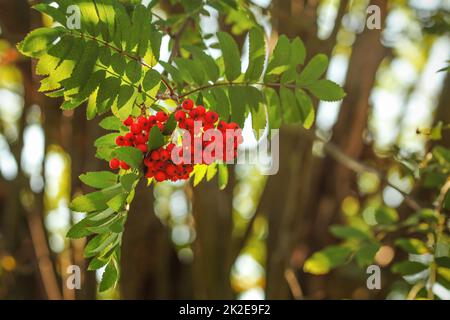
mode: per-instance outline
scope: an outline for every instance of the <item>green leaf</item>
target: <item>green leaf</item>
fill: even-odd
[[[91,260],[88,267],[88,270],[93,271],[93,270],[97,270],[105,266],[108,262],[108,260],[107,259],[103,259],[99,258],[96,257]]]
[[[207,172],[208,166],[209,165],[196,165],[194,171],[194,181],[193,186],[196,187],[205,177]]]
[[[99,189],[110,187],[116,184],[117,182],[117,175],[111,172],[105,171],[101,171],[97,172],[91,172],[84,174],[80,175],[80,180],[85,184],[92,187]]]
[[[312,102],[309,96],[302,90],[296,90],[295,94],[299,105],[300,114],[301,118],[301,121],[306,129],[310,129],[314,122],[315,116],[315,110]]]
[[[125,209],[124,207],[126,202],[127,194],[125,193],[121,193],[110,199],[107,203],[108,207],[112,209],[117,212]]]
[[[77,62],[77,66],[81,66],[83,67],[78,67],[73,70],[71,77],[61,82],[67,91],[68,90],[79,87],[81,92],[88,83],[88,81],[94,72],[96,64],[97,59],[99,54],[99,47],[95,41],[87,41],[82,43],[83,51],[81,56]],[[98,79],[96,79],[97,84],[95,86],[98,84]],[[90,91],[93,92],[92,88]]]
[[[118,235],[115,233],[104,233],[96,236],[89,241],[85,248],[84,253],[85,257],[87,258],[92,257],[98,254],[112,244],[118,239]]]
[[[161,76],[156,70],[152,69],[151,69],[147,71],[144,77],[142,84],[144,90],[146,91],[150,91],[161,83]]]
[[[330,228],[331,233],[332,233],[335,237],[343,239],[350,239],[363,240],[370,239],[371,235],[366,232],[351,226],[343,226],[335,225]]]
[[[239,50],[237,45],[235,41],[230,34],[223,32],[219,32],[217,35],[222,52],[224,61],[225,69],[225,74],[228,81],[233,81],[239,77],[241,73],[241,58]]]
[[[244,124],[245,120],[246,112],[246,88],[244,87],[233,86],[229,88],[229,96],[231,107],[232,112],[231,113],[231,120],[235,122],[242,128]]]
[[[216,163],[212,163],[212,164],[208,166],[207,171],[206,177],[208,182],[212,180],[218,172],[217,165]]]
[[[143,156],[142,152],[138,149],[133,147],[120,147],[116,149],[115,149],[113,153],[118,159],[124,161],[130,166],[133,168],[140,168],[141,165],[143,160]]]
[[[394,209],[386,207],[379,207],[381,208],[377,208],[375,214],[375,218],[378,224],[385,225],[392,225],[396,223],[399,219],[398,212]]]
[[[278,40],[267,68],[265,81],[270,81],[270,75],[279,75],[283,73],[291,67],[289,63],[290,61],[290,44],[289,40],[285,35],[281,35]]]
[[[268,116],[269,128],[272,129],[278,129],[281,127],[282,119],[282,114],[280,98],[275,90],[271,88],[266,88],[264,92],[265,92],[266,102],[268,109]]]
[[[90,194],[80,196],[76,198],[71,202],[70,207],[71,210],[79,212],[91,212],[96,211],[103,210],[107,208],[106,202],[107,200],[104,193],[100,191],[89,193]]]
[[[172,77],[173,81],[176,82],[179,87],[183,87],[183,85],[184,81],[183,76],[179,70],[174,66],[169,63],[162,61],[160,61],[160,63],[168,74]]]
[[[27,35],[23,41],[18,44],[18,48],[24,55],[35,58],[39,57],[48,50],[49,47],[58,37],[62,35],[62,28],[49,28],[45,27],[43,28],[39,28],[34,30]]]
[[[127,61],[125,57],[119,53],[116,53],[112,55],[111,60],[111,66],[114,71],[119,75],[123,75],[124,74],[127,63]]]
[[[194,59],[199,61],[203,69],[207,76],[210,81],[215,82],[219,79],[220,75],[220,71],[214,59],[203,51],[203,50],[197,47],[193,46],[186,46],[185,48],[192,54]]]
[[[163,135],[171,135],[175,129],[177,125],[177,121],[175,119],[175,113],[171,113],[167,121],[164,126]]]
[[[127,52],[132,53],[136,48],[139,44],[143,26],[151,22],[151,18],[148,13],[147,9],[143,5],[139,4],[133,9],[132,22],[132,26],[129,34],[126,48]],[[137,50],[139,51],[139,47]]]
[[[197,60],[191,60],[180,58],[175,58],[174,60],[183,78],[186,83],[191,83],[193,82],[200,86],[206,83],[206,75],[203,67],[201,63]]]
[[[98,113],[100,114],[110,110],[111,106],[116,98],[117,97],[121,82],[119,78],[113,77],[109,77],[101,83],[98,90],[96,102],[97,106]]]
[[[328,67],[328,57],[323,54],[317,54],[312,58],[302,71],[299,76],[298,80],[298,84],[302,86],[310,85],[316,82],[326,71]]]
[[[128,78],[132,83],[136,83],[140,82],[142,74],[142,65],[138,62],[134,60],[130,61],[129,61],[126,66],[125,73]]]
[[[110,231],[109,227],[117,221],[121,216],[120,214],[115,214],[101,220],[93,221],[92,220],[88,218],[90,222],[91,221],[87,227],[87,231],[88,230],[93,233],[100,234],[106,233]],[[114,210],[110,208],[110,211],[111,209],[114,213]]]
[[[118,133],[109,133],[111,134],[107,134],[99,138],[94,142],[94,146],[97,147],[98,147],[109,146],[107,147],[115,146],[115,142],[116,138],[121,134]]]
[[[124,230],[125,225],[127,217],[124,213],[123,215],[118,218],[109,228],[109,230],[115,233],[122,233]]]
[[[330,246],[323,250],[315,253],[309,258],[306,261],[303,268],[305,272],[310,273],[316,275],[322,275],[326,274],[336,267],[346,263],[352,251],[350,248],[341,246]]]
[[[435,261],[437,265],[441,267],[450,269],[450,257],[444,256],[446,257],[439,257],[435,258]]]
[[[375,256],[381,246],[377,243],[368,243],[363,245],[357,250],[355,254],[355,258],[357,262],[360,267],[364,267],[373,264],[375,257]]]
[[[346,95],[343,89],[339,85],[332,81],[328,80],[319,80],[313,83],[306,86],[307,90],[308,90],[315,96],[319,99],[323,101],[328,101],[330,102],[342,100]]]
[[[118,270],[114,261],[115,260],[113,260],[108,263],[102,276],[102,279],[99,286],[99,291],[102,292],[114,287],[118,280],[119,274]]]
[[[122,115],[122,109],[126,111],[128,107],[132,107],[134,103],[136,97],[136,93],[137,91],[134,87],[127,84],[122,84],[119,89],[118,97],[117,102],[117,107],[120,111],[119,113],[119,117],[123,116]],[[126,112],[126,116],[127,116],[131,113],[130,112]]]
[[[228,97],[224,89],[222,88],[215,88],[210,92],[214,95],[215,104],[211,106],[211,110],[212,109],[217,112],[222,120],[227,121],[228,121],[230,114],[230,102]]]
[[[224,190],[226,187],[227,186],[229,177],[228,168],[226,164],[218,164],[218,185],[220,190]]]
[[[148,150],[151,151],[152,151],[159,148],[165,144],[165,140],[163,135],[160,130],[157,126],[153,126],[151,130],[149,135],[148,146]]]
[[[405,251],[412,254],[424,254],[428,252],[428,250],[426,246],[421,240],[412,238],[400,238],[395,241],[395,245],[399,247]]]
[[[120,182],[122,186],[126,192],[131,192],[139,178],[139,175],[138,175],[134,173],[129,173],[120,177]]]
[[[255,27],[250,30],[249,35],[249,65],[246,72],[245,76],[245,80],[250,81],[258,81],[263,73],[264,65],[266,57],[266,47],[265,36],[264,32],[261,28]]]
[[[120,183],[115,185],[104,189],[103,190],[94,192],[84,195],[78,197],[73,200],[70,205],[70,209],[74,211],[81,212],[90,212],[99,211],[103,210],[107,208],[106,202],[110,199],[116,195],[121,192],[121,187]]]
[[[281,86],[280,93],[281,102],[283,113],[283,118],[286,123],[290,124],[297,123],[301,121],[300,109],[296,98],[294,94],[291,90]]]
[[[121,121],[116,117],[114,116],[110,116],[105,118],[99,123],[100,127],[106,130],[114,130],[119,131],[123,125]]]
[[[303,65],[306,57],[306,49],[302,40],[298,37],[291,42],[291,46],[290,50],[291,54],[290,56],[291,64],[295,66],[299,64]]]
[[[399,274],[403,276],[412,275],[423,271],[427,269],[429,267],[428,266],[418,262],[412,261],[405,261],[397,263],[392,267],[392,272],[395,273]]]
[[[261,135],[266,127],[267,124],[266,111],[264,108],[260,107],[257,111],[252,111],[251,117],[252,121],[252,128],[254,131],[255,136],[257,140],[259,140]]]
[[[87,216],[87,219],[90,221],[95,222],[103,220],[109,217],[115,213],[114,209],[108,208],[104,210],[96,213],[92,213]]]
[[[87,231],[88,222],[90,222],[86,219],[83,219],[71,227],[68,232],[66,236],[71,239],[78,239],[83,238],[91,234],[91,233],[88,229]]]

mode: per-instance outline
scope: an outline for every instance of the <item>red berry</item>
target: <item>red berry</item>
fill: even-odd
[[[166,150],[162,150],[160,153],[160,160],[162,161],[166,161],[170,159],[170,152]]]
[[[193,106],[194,108],[194,102],[190,99],[186,99],[188,100],[183,101],[182,106],[185,110],[192,110]]]
[[[224,121],[220,121],[217,127],[219,130],[224,131],[228,128],[228,124]]]
[[[180,121],[178,126],[179,126],[180,129],[187,129],[186,122],[187,118],[186,120]]]
[[[131,125],[130,129],[132,133],[137,134],[142,132],[142,126],[140,124],[136,123],[135,123]]]
[[[198,108],[193,108],[195,109],[192,109],[189,113],[190,118],[195,119],[199,117],[199,115],[200,115],[198,110],[196,109]]]
[[[123,120],[123,124],[126,126],[130,126],[132,125],[134,121],[132,117],[130,115],[124,122]]]
[[[172,151],[175,147],[176,145],[173,143],[169,143],[166,148],[166,149],[168,152],[172,152]]]
[[[228,129],[230,129],[234,130],[239,128],[238,124],[234,122],[232,122],[228,124]]]
[[[166,165],[165,162],[161,161],[157,161],[154,166],[154,170],[158,171],[162,171],[164,170]]]
[[[154,161],[158,161],[160,158],[160,153],[156,150],[154,150],[151,154],[151,159]]]
[[[153,115],[149,117],[148,120],[149,121],[151,126],[155,125],[157,122],[156,116]]]
[[[130,168],[130,167],[126,162],[122,161],[120,163],[120,167],[125,170],[131,169]]]
[[[156,181],[161,182],[165,181],[167,179],[167,175],[163,172],[162,171],[158,171],[155,175],[155,177]]]
[[[118,136],[115,141],[116,145],[119,146],[124,146],[125,142],[125,138],[122,136]]]
[[[164,124],[160,122],[158,123],[157,124],[158,129],[159,128],[161,132],[164,130]]]
[[[169,177],[172,177],[176,175],[176,171],[177,169],[175,165],[171,164],[168,164],[166,168],[166,172]]]
[[[120,165],[120,161],[116,158],[112,158],[114,159],[111,159],[109,163],[109,167],[114,170],[118,169]]]
[[[151,158],[147,157],[145,158],[144,159],[144,165],[147,167],[152,167],[153,165],[153,160]]]
[[[174,117],[177,122],[181,122],[185,120],[186,118],[186,113],[184,111],[180,110],[176,112]]]
[[[150,123],[148,119],[146,117],[142,116],[138,118],[138,124],[142,126],[141,127],[146,131],[149,131],[150,127]]]
[[[148,150],[147,145],[143,144],[141,144],[136,147],[136,148],[143,152],[143,153],[147,153]]]
[[[193,129],[194,127],[194,120],[192,119],[186,119],[185,121],[185,125],[187,129]]]
[[[197,105],[197,109],[196,107],[199,116],[203,116],[205,114],[206,110],[204,106],[200,105],[198,107]]]
[[[164,122],[168,120],[168,116],[165,112],[161,111],[159,111],[156,113],[156,117],[157,121],[162,122]]]
[[[146,140],[146,135],[144,133],[140,133],[135,136],[135,141],[137,145],[144,145],[148,140],[147,138]]]
[[[205,114],[205,118],[206,122],[211,124],[216,122],[217,121],[219,117],[217,113],[213,111],[209,111]]]

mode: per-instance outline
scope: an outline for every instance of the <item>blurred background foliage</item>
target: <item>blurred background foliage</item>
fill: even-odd
[[[448,66],[450,57],[450,0],[254,0],[216,1],[158,1],[155,11],[170,34],[180,37],[181,46],[202,41],[202,35],[222,30],[232,32],[242,47],[248,46],[245,34],[255,23],[263,26],[273,43],[280,34],[302,37],[308,50],[308,58],[321,51],[330,56],[329,78],[343,85],[348,95],[343,102],[318,104],[314,137],[298,128],[282,127],[280,139],[280,172],[275,176],[264,176],[257,165],[237,166],[230,171],[230,185],[220,192],[214,182],[204,182],[196,188],[184,183],[163,183],[151,188],[139,189],[127,223],[122,254],[122,279],[119,287],[102,294],[97,293],[98,273],[87,272],[83,252],[85,240],[70,241],[64,237],[70,225],[82,218],[82,214],[71,212],[67,207],[71,197],[86,191],[77,178],[81,173],[106,168],[105,164],[95,159],[93,141],[103,133],[94,121],[87,123],[83,110],[59,111],[60,102],[37,93],[39,79],[33,72],[34,62],[19,55],[15,46],[30,30],[53,22],[31,9],[27,0],[0,0],[0,299],[221,298],[328,299],[332,298],[379,299],[450,298],[449,250],[447,193],[450,164],[450,133],[450,77],[448,72],[436,72]],[[366,268],[370,263],[382,266],[382,290],[368,290]],[[381,8],[382,30],[366,29],[366,9],[371,3]],[[67,266],[77,264],[82,270],[82,290],[67,289]],[[246,125],[245,148],[256,148],[249,118]],[[169,57],[173,43],[168,35],[163,39],[162,56]],[[193,9],[204,2],[204,10],[199,14]]]

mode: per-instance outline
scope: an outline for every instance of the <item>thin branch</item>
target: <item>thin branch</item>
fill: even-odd
[[[291,89],[296,89],[300,88],[300,87],[294,84],[271,83],[263,83],[235,82],[218,82],[220,83],[216,83],[203,86],[194,89],[190,91],[179,96],[180,99],[193,94],[200,91],[207,90],[213,88],[227,86],[260,86],[272,88],[278,88],[283,87]]]
[[[296,300],[302,300],[304,297],[302,289],[293,269],[288,267],[285,271],[284,276],[287,282],[293,297]]]
[[[349,169],[357,173],[361,173],[368,172],[375,174],[378,178],[389,186],[400,193],[404,198],[407,205],[413,210],[418,211],[422,209],[422,206],[413,198],[408,194],[393,184],[389,182],[386,174],[374,168],[360,162],[352,158],[346,154],[335,144],[331,142],[328,142],[318,137],[313,133],[302,128],[302,133],[310,139],[314,141],[314,140],[318,140],[323,143],[323,147],[326,152],[337,161]]]
[[[44,289],[49,300],[62,300],[62,294],[60,292],[56,274],[50,256],[50,251],[47,242],[44,228],[38,212],[32,211],[27,213],[27,220],[36,257]]]
[[[449,177],[446,182],[443,186],[440,191],[440,193],[436,202],[436,211],[440,213],[442,210],[446,195],[450,189],[450,177]]]
[[[178,54],[179,54],[180,47],[180,43],[181,37],[184,32],[189,25],[191,21],[190,17],[189,19],[188,17],[183,23],[178,31],[172,36],[174,43],[171,53],[168,60],[168,63],[172,62],[173,58]]]

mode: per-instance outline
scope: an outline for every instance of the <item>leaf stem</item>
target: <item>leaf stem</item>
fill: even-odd
[[[272,88],[279,88],[283,87],[291,89],[296,89],[301,87],[294,84],[271,83],[264,83],[258,82],[254,83],[246,82],[218,82],[220,83],[216,83],[203,86],[193,89],[190,91],[181,95],[179,95],[179,98],[183,98],[190,95],[195,93],[201,91],[217,87],[230,86],[260,86]]]

